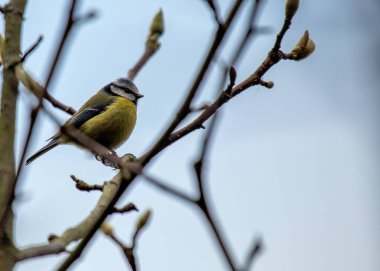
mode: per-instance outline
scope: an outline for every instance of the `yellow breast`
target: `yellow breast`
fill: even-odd
[[[135,127],[136,119],[136,105],[128,99],[121,97],[115,97],[115,102],[108,106],[106,110],[100,114],[92,118],[83,124],[79,129],[88,136],[105,146],[112,149],[117,148],[127,140]]]

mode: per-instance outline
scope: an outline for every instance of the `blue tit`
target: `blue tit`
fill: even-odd
[[[116,149],[128,139],[134,129],[136,121],[136,112],[137,100],[143,97],[133,82],[125,78],[120,78],[105,86],[87,101],[63,126],[66,127],[70,126],[75,128],[104,146],[112,150]],[[58,131],[55,135],[50,138],[50,142],[25,161],[27,165],[45,153],[61,144],[76,144],[69,137]]]

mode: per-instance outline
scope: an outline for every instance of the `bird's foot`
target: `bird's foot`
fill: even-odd
[[[111,167],[114,169],[119,169],[119,166],[117,164],[110,160],[105,157],[102,156],[102,155],[95,153],[94,152],[95,157],[98,161],[102,162],[102,164],[106,166]],[[112,155],[113,155],[117,157],[117,156],[116,152],[112,150],[110,153]]]

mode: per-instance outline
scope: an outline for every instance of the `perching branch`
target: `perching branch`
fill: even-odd
[[[60,237],[54,238],[51,242],[51,244],[23,250],[17,255],[19,260],[65,251],[65,247],[72,241],[81,239],[80,243],[57,270],[66,270],[78,258],[106,217],[115,210],[114,206],[120,197],[134,180],[137,175],[141,174],[151,182],[165,191],[174,195],[184,200],[198,205],[203,212],[219,242],[221,246],[226,258],[230,265],[231,270],[236,270],[236,265],[232,260],[229,252],[214,220],[210,213],[205,197],[202,170],[203,158],[206,152],[209,138],[210,135],[206,136],[202,151],[197,168],[198,182],[200,198],[196,201],[190,197],[176,190],[162,184],[152,177],[148,177],[142,173],[142,167],[146,165],[150,160],[162,150],[174,142],[191,132],[202,127],[205,121],[212,117],[223,104],[251,86],[260,84],[267,85],[270,83],[263,81],[262,76],[274,65],[283,58],[283,53],[272,49],[264,61],[252,75],[238,85],[230,84],[218,97],[211,105],[204,108],[197,118],[183,128],[173,132],[190,111],[190,105],[203,79],[209,68],[210,63],[214,59],[219,46],[222,41],[224,36],[241,5],[243,1],[236,1],[225,23],[220,26],[215,36],[214,42],[209,51],[209,53],[203,64],[178,113],[169,126],[154,146],[139,161],[134,163],[134,167],[117,157],[110,155],[105,148],[96,144],[87,138],[69,129],[65,132],[80,142],[81,144],[113,161],[122,170],[116,177],[118,187],[108,194],[104,190],[102,196],[107,196],[107,200],[100,205],[100,201],[90,216],[76,227],[68,231]],[[286,29],[280,39],[280,43],[286,31]],[[42,90],[46,93],[46,87]],[[210,131],[214,130],[211,126]]]

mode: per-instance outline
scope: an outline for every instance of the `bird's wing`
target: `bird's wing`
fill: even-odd
[[[115,101],[111,100],[105,103],[87,108],[76,114],[72,117],[68,123],[68,124],[72,125],[76,128],[78,128],[87,121],[103,112],[107,107]]]

